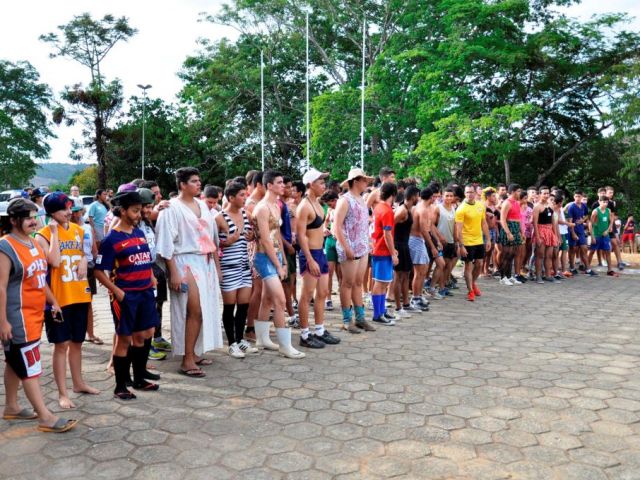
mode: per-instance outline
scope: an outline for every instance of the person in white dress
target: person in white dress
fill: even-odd
[[[218,239],[216,223],[212,214],[205,203],[198,198],[201,192],[201,183],[198,170],[190,167],[177,169],[175,176],[180,195],[170,201],[169,207],[161,211],[156,224],[156,253],[165,261],[169,278],[170,298],[171,330],[174,355],[183,355],[180,373],[192,377],[204,377],[205,373],[199,366],[211,364],[211,360],[201,357],[205,352],[222,347],[223,343],[220,324]]]

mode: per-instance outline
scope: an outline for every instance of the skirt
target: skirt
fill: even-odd
[[[500,230],[498,238],[498,243],[504,246],[518,246],[523,244],[520,226],[520,222],[516,221],[507,221],[507,225],[511,234],[513,235],[513,241],[510,241],[504,229]]]
[[[538,241],[543,243],[545,247],[554,247],[558,246],[558,238],[557,240],[552,224],[543,224],[538,226],[539,237]]]

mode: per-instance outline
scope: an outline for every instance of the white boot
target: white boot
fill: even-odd
[[[256,320],[254,324],[256,336],[256,341],[255,346],[258,348],[263,348],[269,350],[278,350],[279,346],[270,340],[269,331],[271,322],[267,321],[260,321]]]
[[[306,354],[298,351],[292,347],[291,340],[291,328],[276,328],[276,332],[278,340],[280,345],[279,349],[279,353],[287,358],[298,359],[304,358]]]

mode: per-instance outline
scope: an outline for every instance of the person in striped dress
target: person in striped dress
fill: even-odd
[[[219,232],[221,254],[220,265],[222,276],[220,284],[223,300],[223,312],[222,319],[229,346],[228,351],[233,358],[244,358],[247,353],[257,353],[258,349],[254,347],[243,338],[252,286],[252,276],[248,253],[248,241],[253,240],[253,231],[251,225],[250,214],[243,208],[247,197],[246,187],[242,184],[237,182],[232,182],[225,188],[226,205],[219,215],[215,218]]]

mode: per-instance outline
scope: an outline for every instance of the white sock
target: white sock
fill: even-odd
[[[323,335],[325,330],[323,325],[316,325],[315,328],[315,333],[317,336],[321,336]]]
[[[301,330],[301,337],[305,340],[307,340],[309,335],[309,328],[305,328]]]

